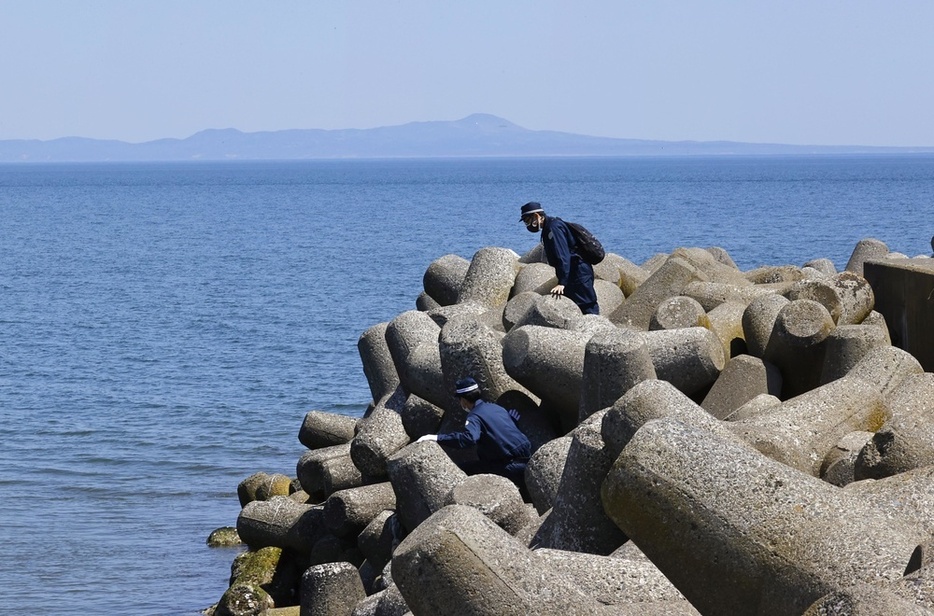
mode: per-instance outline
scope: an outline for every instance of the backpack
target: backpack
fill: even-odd
[[[595,265],[601,262],[605,256],[605,251],[601,243],[591,232],[581,225],[574,222],[564,221],[571,231],[576,243],[574,250],[580,256],[582,260],[591,265]]]

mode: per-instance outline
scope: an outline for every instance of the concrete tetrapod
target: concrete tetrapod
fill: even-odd
[[[457,255],[449,254],[437,259],[430,264],[423,275],[423,287],[426,293],[440,306],[446,306],[456,303],[462,284],[470,265],[469,261]]]
[[[413,530],[432,514],[441,509],[446,503],[447,497],[451,489],[466,479],[467,475],[454,463],[437,443],[428,441],[419,443],[414,443],[404,448],[389,459],[387,465],[389,477],[396,495],[397,515],[404,528],[409,531]]]
[[[857,479],[885,477],[920,467],[934,464],[934,395],[934,372],[908,376],[887,400],[892,415],[861,451],[856,463],[855,474]]]
[[[389,324],[384,322],[372,326],[365,330],[358,340],[357,346],[363,368],[372,396],[372,400],[376,401],[392,393],[400,383],[395,364],[386,339],[386,331]]]
[[[920,566],[919,533],[846,492],[704,430],[665,418],[643,425],[622,452],[602,486],[605,510],[701,613],[770,616],[800,614],[822,596],[860,582],[894,581]]]
[[[582,373],[581,395],[578,420],[582,421],[594,413],[610,406],[633,386],[641,381],[656,378],[656,372],[644,338],[637,332],[621,328],[613,328],[595,333],[586,344]]]
[[[626,541],[626,537],[607,516],[604,510],[600,493],[601,485],[615,458],[609,448],[604,446],[601,429],[604,412],[600,412],[590,417],[572,432],[572,440],[552,509],[535,534],[531,546],[543,548],[550,548],[604,555],[610,554]]]
[[[476,509],[462,505],[451,505],[437,512],[406,537],[397,548],[392,561],[392,576],[414,616],[528,616],[532,614],[561,614],[565,616],[590,616],[616,614],[611,609],[584,594],[561,576],[548,570],[541,559]]]
[[[476,302],[491,308],[504,306],[508,300],[519,268],[518,255],[510,249],[498,247],[484,247],[477,251],[472,258],[460,287],[457,303]]]
[[[889,412],[879,393],[872,385],[850,377],[843,377],[782,403],[780,408],[744,419],[727,422],[725,426],[766,456],[819,478],[821,465],[826,456],[846,434],[858,431],[876,432],[889,417]]]
[[[561,416],[561,423],[566,431],[577,425],[581,381],[586,344],[592,336],[591,332],[574,331],[531,325],[514,328],[503,338],[503,364],[509,375],[541,399],[550,403]]]

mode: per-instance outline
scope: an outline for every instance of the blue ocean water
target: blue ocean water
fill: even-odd
[[[723,246],[743,270],[766,264],[799,264],[827,256],[842,270],[858,240],[871,236],[908,255],[930,254],[934,222],[934,156],[904,156],[362,161],[251,163],[0,165],[0,541],[5,551],[0,563],[1,604],[11,613],[30,610],[50,614],[196,614],[223,594],[236,549],[210,549],[203,542],[214,528],[234,524],[239,511],[236,484],[255,471],[293,473],[303,449],[296,437],[305,412],[314,409],[359,416],[370,398],[355,345],[364,329],[414,307],[429,262],[450,252],[469,259],[481,246],[509,246],[521,254],[538,240],[518,223],[518,207],[536,199],[551,213],[583,223],[611,250],[637,263],[680,246]]]

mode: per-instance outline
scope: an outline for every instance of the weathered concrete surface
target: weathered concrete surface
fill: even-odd
[[[364,374],[367,380],[371,393],[373,402],[379,400],[393,392],[400,382],[396,367],[386,339],[386,331],[389,324],[384,322],[372,326],[365,330],[358,340],[357,346],[363,367]]]
[[[709,325],[705,308],[696,300],[691,297],[680,295],[663,300],[657,307],[651,318],[649,325],[649,330],[665,330],[700,326],[704,327]]]
[[[783,379],[782,399],[787,399],[811,390],[819,384],[826,347],[823,343],[835,326],[830,314],[823,305],[813,300],[802,299],[791,301],[779,310],[772,333],[762,357],[780,369]]]
[[[318,505],[304,505],[296,503],[287,497],[278,496],[266,501],[253,501],[243,508],[237,520],[237,531],[242,540],[253,549],[271,546],[283,548],[289,548],[302,552],[309,552],[317,540],[326,532],[323,522],[323,507]]]
[[[429,442],[413,443],[400,451],[388,460],[387,466],[389,477],[396,495],[398,517],[404,528],[409,531],[413,530],[426,519],[445,505],[447,496],[451,489],[466,479],[467,475],[454,463],[437,443]]]
[[[784,402],[780,408],[742,420],[726,422],[728,429],[768,457],[815,477],[819,477],[821,465],[826,456],[847,433],[858,431],[875,432],[889,419],[889,411],[877,390],[863,381],[844,377]]]
[[[661,302],[667,299],[681,294],[681,290],[690,282],[698,280],[706,280],[705,275],[684,259],[673,256],[647,278],[609,317],[613,323],[648,331],[652,316]]]
[[[604,412],[600,412],[590,417],[572,432],[572,439],[553,506],[549,515],[545,518],[534,537],[533,547],[550,548],[605,555],[610,554],[626,541],[626,537],[607,516],[603,508],[600,491],[602,483],[615,458],[610,449],[604,446],[601,429]]]
[[[354,436],[358,418],[321,411],[308,411],[305,416],[298,434],[299,441],[309,449],[315,449],[348,443]]]
[[[641,381],[656,378],[656,371],[645,340],[638,332],[622,328],[613,328],[594,334],[586,344],[582,373],[581,394],[578,421],[582,421],[594,413],[610,406],[633,386]]]
[[[839,489],[706,431],[667,418],[648,423],[639,430],[616,461],[603,486],[605,510],[702,614],[755,614],[763,616],[798,614],[822,596],[857,583],[900,579],[918,547],[916,532]]]
[[[767,394],[777,397],[781,394],[782,378],[778,369],[760,358],[744,354],[731,359],[719,376],[701,403],[702,407],[718,419],[724,419],[758,395]]]
[[[658,378],[669,382],[689,396],[700,392],[714,383],[727,361],[721,340],[710,330],[702,326],[672,330],[661,330],[637,333],[644,340],[655,371]]]
[[[515,535],[523,528],[533,522],[532,513],[524,502],[516,485],[509,479],[497,475],[479,474],[468,477],[450,490],[446,500],[446,505],[464,505],[476,508],[501,528],[510,534]]]
[[[430,264],[423,275],[423,287],[426,293],[442,307],[456,303],[459,295],[461,286],[471,263],[458,255],[448,254],[437,259]]]
[[[498,247],[484,247],[477,251],[472,258],[460,287],[457,303],[476,302],[492,308],[504,306],[508,300],[519,268],[518,255],[510,249]]]
[[[888,345],[883,331],[876,326],[858,325],[838,325],[828,336],[825,342],[826,350],[819,383],[824,384],[846,375],[861,360],[874,348]]]
[[[776,294],[766,294],[751,301],[744,312],[742,322],[744,333],[744,337],[749,354],[762,358],[773,332],[779,312],[790,302],[784,296]]]
[[[864,275],[864,263],[870,260],[879,259],[884,257],[889,253],[889,249],[883,241],[873,238],[866,238],[859,241],[856,245],[844,269],[860,275]]]
[[[323,520],[325,527],[335,535],[339,537],[356,536],[381,512],[388,509],[394,509],[396,505],[394,492],[392,486],[389,482],[382,482],[338,491],[332,494],[324,503]]]
[[[452,505],[441,510],[416,529],[398,546],[392,562],[392,577],[415,616],[443,615],[458,616],[528,616],[532,614],[560,614],[568,616],[590,616],[616,613],[586,595],[561,576],[549,572],[535,555],[476,509],[460,505]]]
[[[867,261],[864,266],[864,275],[871,285],[876,295],[875,309],[884,316],[891,335],[892,344],[909,352],[917,358],[926,371],[934,373],[934,259],[913,259],[904,260]]]
[[[592,334],[588,332],[565,330],[533,325],[527,325],[512,329],[503,340],[503,363],[508,374],[543,401],[548,401],[559,413],[565,430],[572,428],[577,424],[580,399],[580,389],[586,345]]]
[[[553,440],[543,445],[532,455],[526,469],[525,476],[526,485],[532,502],[539,514],[543,514],[554,506],[565,464],[573,438],[569,435]]]
[[[856,464],[855,475],[857,479],[885,477],[913,469],[934,464],[934,373],[927,372],[905,378],[897,389],[886,400],[892,416],[875,434],[860,453]]]
[[[300,597],[301,616],[346,616],[360,600],[364,599],[366,595],[363,585],[356,568],[348,562],[338,562],[314,566],[305,571],[302,577]]]
[[[546,566],[572,582],[586,594],[603,604],[623,606],[635,604],[649,610],[655,603],[666,602],[666,607],[673,607],[672,604],[685,603],[684,611],[675,611],[671,613],[683,613],[698,614],[680,592],[648,558],[633,559],[549,549],[539,549],[532,552],[535,556],[545,562]]]

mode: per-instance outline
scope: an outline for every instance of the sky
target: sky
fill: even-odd
[[[139,142],[168,137],[183,138],[208,128],[233,128],[246,132],[304,129],[372,128],[420,121],[457,120],[474,113],[491,113],[526,128],[619,138],[826,145],[934,146],[934,3],[930,0],[681,0],[468,0],[265,0],[0,0],[0,140],[76,136]]]

